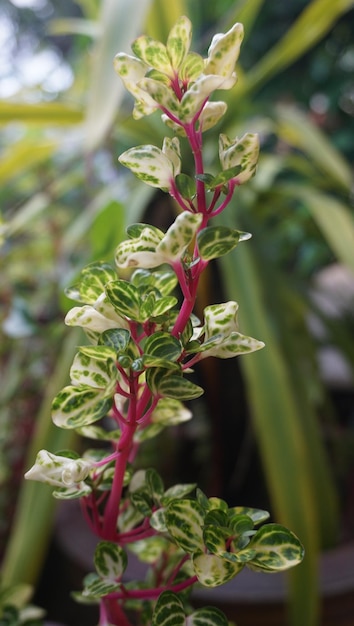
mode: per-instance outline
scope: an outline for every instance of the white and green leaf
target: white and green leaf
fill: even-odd
[[[226,254],[237,246],[239,242],[249,239],[252,235],[220,225],[216,226],[208,226],[200,231],[197,236],[197,241],[200,255],[203,260],[210,260],[222,256]]]
[[[253,569],[267,572],[284,571],[300,563],[304,556],[304,549],[300,541],[293,533],[283,526],[276,524],[267,524],[259,529],[248,546],[255,551],[255,555],[247,565]]]
[[[202,552],[204,549],[203,535],[204,513],[202,508],[197,501],[188,499],[175,500],[167,505],[165,512],[166,525],[170,534],[178,545],[185,551],[189,553]]]
[[[122,547],[115,543],[107,541],[100,541],[95,549],[94,560],[94,564],[99,575],[106,580],[115,582],[120,579],[126,568],[127,564],[127,556]]]
[[[216,555],[210,554],[195,554],[193,557],[193,565],[196,576],[201,584],[207,587],[215,587],[226,583],[233,579],[243,568],[245,564],[239,563],[234,563],[226,560]]]
[[[112,403],[112,398],[106,396],[105,391],[87,386],[65,386],[57,395],[54,399],[52,405],[52,419],[55,425],[61,428],[70,429],[80,428],[91,424],[105,416],[110,410]]]
[[[185,626],[185,613],[182,602],[178,596],[178,595],[170,591],[165,591],[158,597],[152,618],[152,626]]]

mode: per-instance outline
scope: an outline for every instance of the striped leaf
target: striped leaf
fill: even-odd
[[[277,524],[269,524],[259,529],[249,545],[256,553],[252,560],[248,565],[253,569],[267,572],[282,571],[290,568],[302,561],[304,554],[303,546],[295,535],[284,527]]]
[[[195,554],[193,557],[193,563],[194,569],[200,583],[207,587],[216,587],[228,582],[234,578],[243,568],[245,564],[239,563],[234,563],[221,558],[219,556],[211,554]]]
[[[222,611],[215,607],[204,607],[199,609],[187,618],[186,626],[228,626],[229,622],[228,620]]]
[[[178,282],[176,275],[170,268],[162,270],[151,272],[145,269],[139,269],[134,272],[131,278],[131,282],[138,287],[147,287],[152,286],[159,291],[160,294],[164,297],[168,296],[176,286]],[[160,241],[164,235],[161,231],[161,237]]]
[[[72,429],[89,425],[105,416],[111,408],[112,400],[110,397],[106,397],[105,392],[100,389],[93,389],[92,387],[84,386],[77,387],[73,386],[65,386],[54,399],[52,406],[52,419],[55,425],[61,428]]]
[[[66,289],[66,295],[71,299],[87,304],[94,304],[99,297],[105,290],[105,285],[109,282],[117,279],[117,273],[108,263],[93,263],[82,269],[79,285]]]
[[[95,552],[94,559],[95,566],[98,573],[105,580],[115,581],[121,577],[125,570],[127,565],[127,556],[122,547],[114,543],[108,541],[98,542]]]
[[[160,368],[152,368],[148,370],[146,377],[147,384],[154,395],[158,395],[179,400],[190,400],[201,396],[205,392],[202,388],[188,380],[181,375],[173,374],[168,372],[164,369]]]
[[[188,553],[203,552],[204,546],[202,528],[204,521],[204,516],[202,507],[196,501],[188,499],[184,499],[171,502],[166,508],[165,515],[166,525],[170,534],[179,546]]]
[[[170,591],[164,591],[158,598],[152,618],[152,626],[184,626],[185,622],[185,613],[182,602],[176,594]]]
[[[92,575],[83,590],[82,595],[83,599],[94,599],[103,597],[109,594],[119,590],[121,586],[120,583],[113,582],[104,580],[98,576]]]
[[[123,280],[115,280],[106,285],[106,294],[114,308],[118,313],[138,322],[142,322],[146,319],[141,319],[141,315],[140,311],[141,307],[141,300],[139,290],[133,285],[127,281]]]
[[[125,329],[116,329],[109,329],[103,332],[100,336],[98,342],[98,346],[106,346],[109,348],[114,350],[115,355],[122,353],[124,353],[128,346],[130,339],[130,332]]]
[[[203,260],[210,260],[224,255],[236,247],[239,242],[250,238],[252,236],[248,233],[244,233],[240,231],[229,228],[225,226],[220,225],[205,228],[198,233],[197,240],[200,255]]]
[[[182,350],[181,344],[179,340],[170,334],[162,331],[158,331],[146,339],[144,346],[144,353],[154,356],[173,361],[177,360],[181,354]]]

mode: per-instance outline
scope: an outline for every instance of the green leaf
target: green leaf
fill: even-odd
[[[147,338],[144,344],[144,353],[152,356],[156,356],[167,360],[176,361],[180,356],[182,352],[182,347],[178,339],[168,333],[159,330]]]
[[[100,389],[93,389],[92,387],[84,386],[77,387],[73,386],[68,386],[63,388],[55,398],[52,405],[52,418],[55,425],[61,428],[73,429],[84,426],[89,425],[105,416],[110,410],[112,403],[112,399],[106,397],[104,392]]]
[[[229,622],[228,620],[222,611],[215,607],[204,607],[199,609],[192,614],[188,618],[188,626],[228,626]]]
[[[195,180],[189,176],[182,173],[177,175],[175,179],[175,183],[179,192],[183,198],[187,199],[191,199],[195,197],[196,191],[196,185]]]
[[[193,557],[193,563],[194,569],[200,583],[207,587],[214,587],[219,586],[233,579],[243,568],[245,564],[239,563],[234,563],[226,560],[216,555],[208,554],[195,554]]]
[[[256,534],[250,542],[249,547],[255,550],[255,555],[252,560],[248,565],[254,569],[267,572],[282,571],[290,568],[300,563],[304,556],[304,548],[296,536],[290,531],[283,526],[276,524],[267,524],[258,530]]]
[[[209,226],[200,231],[197,236],[197,241],[200,255],[203,260],[210,260],[224,255],[236,247],[239,242],[249,239],[252,235],[220,225],[218,226]]]
[[[185,551],[189,553],[202,552],[204,547],[202,528],[204,523],[204,513],[202,508],[197,501],[186,499],[181,500],[176,500],[168,504],[165,510],[165,515],[166,525],[170,534],[179,546]]]
[[[185,622],[185,613],[182,602],[176,594],[170,591],[164,591],[158,598],[154,611],[152,619],[152,626],[184,626]]]
[[[115,543],[107,541],[99,542],[95,550],[94,561],[96,569],[99,575],[106,580],[113,581],[120,579],[126,568],[127,564],[127,556],[123,548]]]

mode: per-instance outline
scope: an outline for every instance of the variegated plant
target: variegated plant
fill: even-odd
[[[226,103],[209,100],[215,89],[230,89],[236,81],[235,67],[243,35],[242,24],[235,24],[227,33],[214,36],[206,59],[189,50],[192,33],[190,21],[182,16],[171,30],[166,45],[142,35],[131,45],[135,56],[120,53],[115,59],[115,69],[135,99],[134,118],[159,110],[174,138],[166,137],[161,148],[146,144],[127,150],[118,160],[147,184],[167,191],[175,200],[180,212],[166,233],[149,224],[134,224],[128,228],[128,239],[117,247],[114,267],[104,263],[93,263],[83,270],[80,282],[68,291],[68,296],[80,303],[67,314],[66,324],[83,327],[91,344],[80,347],[70,370],[71,383],[54,398],[52,416],[57,427],[74,430],[97,443],[80,457],[71,451],[51,452],[42,449],[26,477],[53,485],[56,499],[80,498],[86,522],[99,539],[94,559],[96,573],[87,576],[79,601],[100,603],[100,625],[130,625],[125,609],[136,612],[137,623],[161,626],[168,623],[191,626],[195,624],[225,625],[228,621],[218,609],[208,608],[192,612],[186,599],[195,582],[211,588],[233,579],[245,566],[265,572],[282,571],[302,561],[303,547],[292,533],[278,524],[265,524],[269,513],[258,509],[231,507],[218,497],[209,498],[191,483],[166,487],[155,469],[135,470],[134,463],[140,444],[168,427],[190,419],[192,414],[181,402],[199,397],[204,390],[190,379],[191,366],[208,357],[228,358],[260,349],[264,343],[239,333],[236,301],[206,306],[201,322],[193,315],[199,279],[210,261],[228,253],[251,235],[210,223],[229,204],[236,188],[254,176],[259,150],[258,137],[252,133],[233,139],[221,134],[219,141],[220,172],[214,175],[204,172],[203,133],[215,125],[226,111]],[[124,579],[129,550],[150,566],[145,582]],[[194,159],[194,177],[182,173],[179,137],[186,137]]]

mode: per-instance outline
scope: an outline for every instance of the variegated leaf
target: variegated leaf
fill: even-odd
[[[73,429],[91,424],[105,416],[110,410],[112,403],[112,398],[105,396],[105,392],[100,389],[93,389],[92,387],[82,386],[78,387],[72,386],[67,386],[62,389],[55,398],[52,405],[52,420],[56,426],[67,429]]]
[[[153,412],[150,420],[155,424],[160,424],[165,426],[176,425],[192,419],[192,412],[184,406],[178,399],[166,398],[161,398]]]
[[[118,373],[113,356],[115,356],[110,349],[104,350],[105,346],[101,346],[103,349],[100,358],[88,356],[89,348],[82,347],[79,352],[75,355],[70,371],[71,384],[76,387],[81,386],[85,386],[92,387],[96,389],[102,389],[106,397],[113,395],[118,375]],[[110,355],[105,357],[105,353]]]
[[[243,38],[244,33],[242,24],[237,23],[226,33],[216,34],[213,38],[208,51],[208,56],[205,69],[205,74],[214,74],[222,76],[226,79],[230,78],[233,74],[236,62],[239,56],[240,48]],[[229,88],[227,81],[223,88]]]
[[[181,79],[186,83],[193,82],[203,73],[204,67],[204,59],[198,54],[194,52],[190,52],[185,59],[182,64],[180,68],[179,74]]]
[[[106,293],[112,305],[120,315],[123,315],[135,321],[142,322],[146,320],[141,319],[140,309],[141,307],[141,300],[139,290],[129,282],[124,280],[119,280],[117,281],[113,281],[106,285]]]
[[[259,138],[257,134],[247,133],[243,137],[232,140],[222,133],[219,138],[219,154],[220,160],[223,170],[229,170],[240,165],[241,171],[234,177],[238,185],[244,183],[254,176],[258,160],[259,152]]]
[[[151,186],[165,190],[169,190],[172,181],[174,177],[174,168],[173,164],[163,152],[157,146],[151,145],[142,145],[129,149],[120,155],[119,160],[122,164],[132,171],[140,180]]]
[[[131,46],[132,50],[136,56],[149,66],[172,77],[173,75],[173,71],[169,57],[165,45],[160,42],[155,40],[151,37],[144,35],[142,35],[133,42]]]
[[[162,553],[166,551],[170,545],[167,539],[161,536],[154,536],[146,539],[135,541],[129,544],[129,551],[137,555],[140,561],[147,563],[154,563],[158,560]]]
[[[239,563],[233,563],[213,554],[195,554],[193,557],[193,567],[200,583],[207,587],[214,587],[219,586],[233,579],[243,568],[245,564]]]
[[[122,80],[126,89],[132,94],[137,101],[134,108],[133,116],[136,120],[145,115],[149,115],[158,108],[158,104],[153,100],[149,94],[139,87],[139,82],[145,75],[148,68],[147,65],[135,57],[124,53],[118,53],[114,59],[114,68],[115,70]]]
[[[285,570],[301,562],[304,555],[304,549],[298,538],[290,531],[281,525],[275,524],[267,524],[259,529],[251,541],[249,545],[256,553],[252,560],[248,565],[254,569],[269,572]]]
[[[201,387],[188,380],[181,375],[174,374],[161,368],[150,368],[146,374],[146,380],[149,387],[153,394],[175,399],[188,400],[196,398],[202,395],[204,391]]]
[[[202,108],[204,104],[215,90],[221,87],[224,81],[222,77],[218,76],[201,74],[191,85],[182,98],[180,105],[179,119],[185,123],[191,122],[193,119]]]
[[[200,255],[203,260],[209,260],[223,256],[236,247],[239,242],[251,238],[250,234],[239,231],[220,225],[216,226],[209,226],[203,229],[197,234],[197,239]]]
[[[55,499],[61,500],[78,499],[89,495],[92,490],[90,486],[83,482],[73,486],[65,488],[61,488],[54,490],[52,494]]]
[[[184,210],[176,219],[167,231],[162,240],[158,246],[158,251],[164,255],[166,262],[172,263],[181,257],[190,243],[191,243],[200,225],[203,218],[202,214],[192,214]]]
[[[94,304],[99,296],[104,292],[105,284],[108,282],[117,278],[117,273],[109,264],[96,262],[89,265],[82,270],[79,285],[66,289],[65,294],[70,298],[86,304]]]
[[[185,622],[185,613],[182,602],[176,594],[170,591],[164,591],[159,597],[156,604],[152,618],[152,626],[184,626]]]
[[[163,508],[159,508],[153,512],[150,518],[150,526],[160,533],[165,533],[167,532],[167,528],[165,518],[165,509]]]
[[[94,561],[97,572],[103,579],[116,582],[118,578],[119,580],[127,567],[127,556],[122,547],[115,543],[107,541],[100,541],[95,550]]]
[[[163,237],[164,233],[158,229],[144,225],[140,225],[144,228],[134,230],[134,236],[129,233],[132,238],[123,242],[116,248],[115,259],[117,266],[122,268],[129,267],[139,267],[150,268],[163,263],[163,259],[156,259],[156,249]],[[132,282],[135,286],[136,282]]]
[[[266,521],[270,516],[269,512],[259,509],[249,507],[237,506],[229,509],[230,524],[232,525],[232,521],[234,517],[238,517],[240,515],[246,515],[252,519],[255,526]]]
[[[187,617],[185,626],[228,626],[229,624],[228,620],[222,611],[215,607],[204,607],[199,609]]]
[[[227,109],[227,104],[222,101],[212,101],[206,103],[201,114],[199,118],[199,126],[202,132],[205,132],[216,125],[220,120],[225,113]]]
[[[84,305],[80,307],[74,307],[66,314],[65,323],[70,326],[79,326],[89,333],[102,333],[108,329],[125,328],[128,326],[127,321],[117,314],[112,305],[107,306],[107,302],[105,305],[102,298],[100,302],[96,302],[94,306],[90,305]]]
[[[159,270],[152,272],[146,269],[139,269],[134,272],[131,278],[131,281],[135,286],[144,288],[152,286],[159,291],[162,297],[167,297],[173,290],[176,286],[178,282],[176,275],[172,269],[168,268],[167,269]],[[157,245],[163,237],[163,233],[161,231],[161,237]]]
[[[188,484],[177,484],[167,489],[163,495],[161,499],[161,503],[165,506],[174,500],[183,498],[190,493],[196,489],[196,483],[190,483]]]
[[[173,361],[176,361],[180,356],[182,352],[182,347],[180,341],[169,333],[161,331],[157,331],[146,339],[144,345],[144,353],[150,355]]]
[[[91,599],[100,598],[119,590],[121,586],[120,583],[113,582],[104,580],[98,576],[91,576],[90,579],[85,586],[82,593],[83,598]]]
[[[129,344],[131,335],[127,329],[116,328],[118,329],[110,329],[102,333],[99,338],[98,344],[101,348],[101,346],[106,346],[113,351],[115,356],[125,352]]]
[[[202,529],[204,521],[204,514],[203,510],[197,501],[188,499],[175,500],[168,504],[165,510],[165,515],[166,525],[170,534],[179,546],[185,551],[189,553],[202,552],[204,548],[203,535]]]
[[[173,113],[177,118],[179,114],[179,102],[170,86],[159,80],[149,77],[144,77],[139,83],[139,87],[147,93],[157,104],[163,110],[167,110]]]
[[[192,25],[190,20],[185,16],[181,16],[173,26],[169,33],[166,46],[167,52],[173,68],[178,70],[188,54],[192,37]]]

